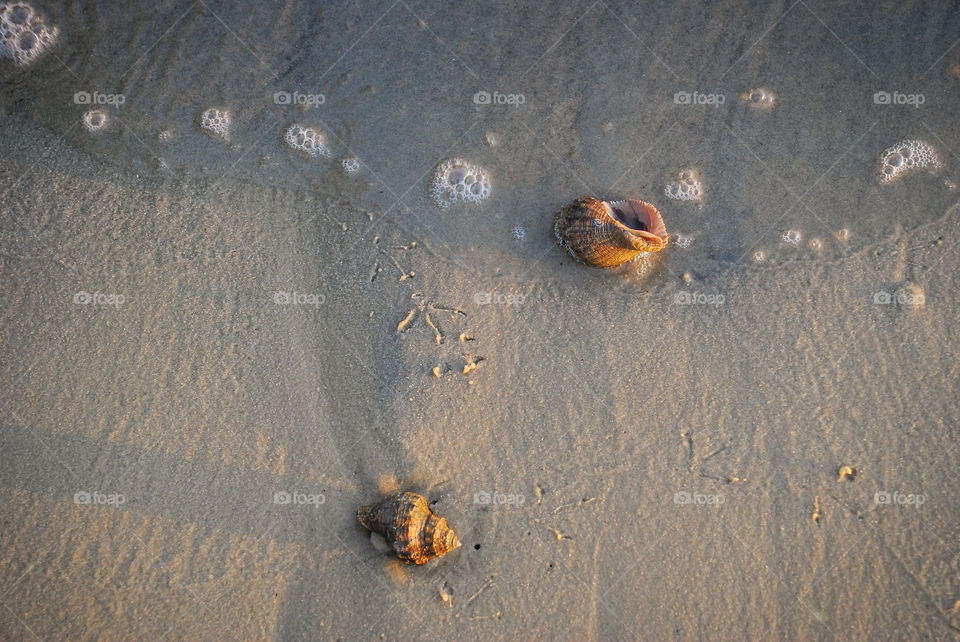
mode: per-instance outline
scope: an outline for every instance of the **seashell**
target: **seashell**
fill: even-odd
[[[555,218],[554,230],[559,244],[578,260],[590,265],[600,267],[613,267],[634,259],[646,252],[657,252],[668,244],[668,235],[660,213],[652,204],[637,200],[618,201],[608,202],[585,196],[562,208]]]
[[[460,547],[461,543],[447,524],[446,519],[433,514],[424,497],[411,492],[394,493],[379,503],[359,508],[357,512],[357,519],[364,527],[385,537],[396,555],[405,563],[419,565]]]

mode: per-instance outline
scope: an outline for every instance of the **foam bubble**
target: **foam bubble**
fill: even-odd
[[[679,171],[674,181],[669,182],[666,186],[664,192],[667,197],[679,200],[685,200],[700,201],[703,194],[703,186],[698,173],[695,169],[687,168]]]
[[[97,133],[105,129],[108,125],[110,120],[106,111],[98,109],[88,111],[83,114],[82,119],[83,124],[89,133]]]
[[[851,231],[847,228],[841,228],[836,231],[835,235],[837,239],[843,242],[849,241],[851,237]]]
[[[636,266],[632,271],[637,277],[645,277],[650,270],[654,259],[652,258],[647,258],[652,254],[644,252],[639,255],[634,259],[625,265]],[[652,257],[656,257],[655,253]]]
[[[807,245],[809,249],[815,252],[821,251],[823,247],[823,243],[821,239],[815,237],[810,239],[809,238]]]
[[[940,168],[942,164],[935,149],[924,141],[916,139],[902,140],[886,150],[880,155],[878,178],[881,183],[889,183],[912,171],[926,168],[931,170]]]
[[[231,115],[228,111],[212,107],[205,110],[201,115],[200,126],[202,130],[212,136],[226,140],[229,138],[229,133],[231,122]]]
[[[765,252],[762,250],[756,250],[750,254],[750,259],[753,263],[758,264],[765,262],[767,257]]]
[[[458,200],[477,203],[489,197],[491,190],[490,179],[485,169],[459,158],[452,158],[442,161],[436,168],[429,188],[431,197],[439,207],[445,208]]]
[[[760,88],[754,88],[741,95],[741,99],[746,101],[755,107],[768,108],[773,106],[776,100],[776,95],[768,89]]]
[[[360,163],[358,159],[354,158],[349,158],[347,159],[343,159],[341,162],[342,167],[346,173],[351,174],[356,172],[360,170]]]
[[[7,2],[0,4],[0,57],[12,58],[18,66],[26,66],[38,58],[55,44],[59,35],[59,29],[49,25],[47,21],[26,2]]]
[[[672,244],[680,248],[688,248],[691,244],[693,240],[690,236],[683,234],[676,233],[672,235],[670,239]]]
[[[285,132],[284,139],[287,145],[293,149],[304,153],[312,157],[328,157],[332,156],[332,152],[326,143],[325,138],[321,132],[315,129],[298,124],[294,124]]]
[[[799,246],[799,245],[803,239],[803,233],[799,230],[785,230],[781,235],[781,241],[788,244],[795,246]]]

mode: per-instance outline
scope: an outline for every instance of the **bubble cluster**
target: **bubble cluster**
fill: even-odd
[[[525,239],[525,230],[522,226],[518,226],[514,227],[512,231],[513,238],[516,240],[521,241]]]
[[[693,168],[688,168],[680,171],[677,175],[675,180],[667,184],[665,188],[665,194],[667,197],[679,200],[690,200],[697,201],[701,200],[703,191],[703,186],[698,174]]]
[[[836,231],[835,235],[838,240],[842,242],[846,242],[850,240],[851,236],[851,231],[847,228],[841,228]]]
[[[312,128],[303,126],[298,124],[294,124],[285,132],[284,139],[287,145],[293,149],[300,151],[312,157],[330,157],[332,153],[326,142],[322,133]]]
[[[105,129],[109,123],[109,115],[103,110],[98,109],[85,112],[82,117],[82,123],[89,133],[97,133]]]
[[[935,149],[924,141],[915,139],[901,141],[884,151],[881,155],[880,160],[879,179],[881,183],[890,183],[909,171],[923,168],[934,169],[941,167],[941,162]]]
[[[490,180],[487,173],[483,168],[458,158],[446,159],[439,164],[434,172],[430,187],[430,195],[439,207],[444,208],[459,200],[477,203],[489,197],[491,190]]]
[[[781,235],[781,241],[790,245],[797,246],[801,243],[803,239],[803,233],[799,230],[785,230]]]
[[[815,237],[810,239],[809,238],[807,245],[809,249],[815,252],[820,252],[823,248],[823,241],[819,238]]]
[[[46,20],[28,4],[23,2],[12,2],[8,3],[0,3],[0,57],[12,58],[18,66],[26,66],[38,58],[58,40],[58,29],[47,24]]]
[[[692,237],[684,234],[673,234],[671,237],[672,244],[680,248],[688,248],[692,242]]]
[[[750,258],[751,262],[758,264],[765,262],[766,258],[767,258],[766,253],[762,250],[757,250],[751,253]]]
[[[231,116],[228,111],[215,108],[208,108],[201,114],[200,125],[201,129],[212,136],[224,139],[228,139],[231,122]]]
[[[776,97],[774,93],[767,89],[761,88],[755,88],[741,95],[742,99],[748,102],[753,106],[767,108],[773,106],[776,100]]]
[[[632,272],[638,277],[645,277],[650,270],[655,258],[649,258],[651,253],[642,253],[633,260],[624,265],[633,266]]]
[[[341,162],[342,167],[346,173],[351,174],[356,172],[360,170],[360,163],[358,159],[354,158],[349,158],[347,159],[343,159]]]

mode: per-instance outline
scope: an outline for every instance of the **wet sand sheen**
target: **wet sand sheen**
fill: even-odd
[[[595,285],[611,278],[568,263],[555,247],[550,269],[572,272],[520,293],[507,277],[481,277],[431,254],[428,242],[412,243],[387,220],[309,198],[272,198],[231,184],[216,192],[125,186],[122,175],[77,181],[60,170],[40,170],[21,186],[25,193],[39,180],[80,204],[63,233],[27,217],[41,256],[55,246],[64,264],[5,256],[4,269],[17,290],[8,296],[6,329],[28,361],[8,359],[9,431],[4,466],[9,510],[23,519],[55,500],[63,527],[38,518],[70,557],[92,549],[103,564],[116,536],[137,542],[125,581],[47,560],[44,569],[94,583],[103,599],[144,577],[143,565],[170,579],[111,612],[112,626],[93,615],[83,630],[154,633],[173,618],[184,635],[213,635],[218,626],[192,603],[255,600],[261,587],[276,593],[272,614],[239,620],[244,634],[385,631],[402,638],[424,629],[424,618],[397,608],[388,621],[371,624],[385,604],[426,604],[437,635],[466,629],[480,635],[544,624],[537,613],[567,611],[565,630],[600,636],[628,630],[651,635],[677,626],[688,636],[745,629],[725,616],[752,602],[766,614],[747,623],[751,635],[771,630],[815,635],[821,625],[791,595],[827,573],[876,587],[901,581],[898,575],[877,575],[895,538],[926,590],[943,598],[949,575],[922,556],[931,532],[944,536],[954,527],[947,514],[925,517],[932,529],[905,531],[914,516],[873,504],[873,493],[894,485],[944,500],[936,441],[916,442],[934,416],[951,416],[951,359],[937,348],[948,326],[954,257],[936,239],[957,230],[957,213],[835,265],[808,263],[773,269],[740,268],[681,287],[672,281],[626,297],[597,297]],[[465,544],[426,575],[398,568],[370,545],[355,523],[355,506],[370,500],[385,473],[431,496]],[[246,556],[267,566],[242,568],[244,582],[191,585],[181,599],[168,540],[186,527],[216,537],[250,537]],[[818,583],[818,608],[855,635],[895,624],[854,615],[872,604],[874,589],[846,593],[847,582]],[[923,311],[873,305],[863,261],[892,281],[920,279],[930,302]],[[109,260],[118,248],[100,243],[133,222],[142,235],[122,252],[136,270],[119,273]],[[125,504],[79,510],[69,500],[77,490],[125,493]],[[18,529],[7,543],[11,574],[23,573],[33,537]],[[77,306],[71,294],[79,288],[127,294],[122,306]],[[48,635],[77,630],[77,619],[52,620],[40,612],[27,625]],[[278,506],[271,501],[278,490],[325,496],[321,506]],[[593,575],[596,600],[575,608],[562,586],[580,584]],[[678,292],[726,292],[722,305],[676,305]],[[525,495],[523,506],[473,504],[480,491]],[[320,306],[275,303],[279,291],[324,294]],[[422,316],[402,333],[395,326],[420,299],[442,339]],[[725,498],[719,506],[676,505],[676,493]],[[864,476],[840,489],[834,469],[853,461]],[[137,605],[155,604],[155,592],[170,598],[154,619],[139,619]],[[26,573],[18,596],[43,591],[46,576]],[[233,557],[231,540],[213,540],[199,550]],[[35,447],[49,453],[37,474],[24,467]],[[618,328],[653,328],[642,341],[623,341]],[[662,617],[629,615],[637,602],[655,605]],[[163,256],[157,239],[191,229]],[[907,430],[863,430],[872,416]],[[50,281],[42,291],[30,290],[31,271]],[[18,331],[10,319],[51,319]],[[452,593],[453,610],[436,598],[440,586]],[[732,591],[715,591],[740,577],[753,579]],[[859,542],[837,567],[835,554]],[[492,575],[491,588],[465,603]],[[262,546],[282,556],[268,563]],[[65,148],[62,168],[76,166]],[[49,300],[65,300],[50,317]],[[683,628],[693,617],[705,628]],[[823,517],[810,519],[816,501]]]
[[[960,629],[956,569],[958,526],[955,330],[960,207],[955,191],[955,130],[939,66],[923,82],[925,109],[875,105],[858,66],[817,17],[891,79],[917,77],[952,41],[955,23],[909,2],[899,23],[877,20],[880,5],[857,17],[874,25],[868,43],[827,5],[773,6],[762,16],[732,6],[641,11],[618,5],[544,8],[543,29],[520,33],[511,24],[531,24],[525,9],[457,8],[474,32],[455,25],[448,8],[411,5],[429,30],[398,6],[371,34],[376,42],[396,42],[387,74],[383,48],[358,46],[342,67],[320,76],[374,18],[362,7],[288,5],[280,15],[210,3],[265,63],[238,67],[251,54],[201,7],[192,8],[146,62],[130,67],[156,35],[135,29],[116,60],[103,60],[95,40],[131,24],[122,10],[59,11],[66,39],[59,56],[94,87],[84,87],[49,59],[32,76],[6,69],[3,108],[0,347],[0,492],[8,526],[0,532],[0,630],[8,637],[256,638],[453,638],[648,639],[951,637]],[[584,193],[606,199],[649,198],[662,212],[672,239],[642,280],[634,264],[613,273],[576,266],[552,242],[553,214]],[[424,568],[407,568],[372,546],[355,510],[397,487],[424,493],[461,539],[463,546]],[[430,174],[446,157],[482,167],[487,199],[439,208],[431,201]],[[893,144],[917,137],[935,147],[943,166],[881,184],[879,160]],[[62,109],[75,90],[108,90],[129,67],[128,99],[96,137],[82,127],[88,105]],[[723,105],[678,105],[672,96],[696,88],[680,76],[700,68],[706,51],[719,69],[696,90],[729,98]],[[299,155],[284,144],[293,123],[316,128],[324,153]],[[663,191],[687,169],[696,170],[701,201],[670,199]],[[325,101],[308,109],[272,102],[274,91],[324,92]],[[908,39],[929,45],[915,62],[882,58]],[[230,135],[205,136],[201,114],[215,106]],[[477,89],[525,95],[523,103],[476,103]],[[663,62],[613,37],[636,31]],[[148,15],[158,22],[180,16],[163,4]],[[758,87],[775,101],[740,100]],[[680,28],[702,38],[681,48]]]

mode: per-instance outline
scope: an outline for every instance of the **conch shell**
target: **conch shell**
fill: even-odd
[[[600,267],[613,267],[634,259],[643,253],[660,251],[668,242],[668,235],[660,213],[652,204],[638,200],[616,201],[608,202],[585,196],[566,206],[556,215],[554,229],[559,244],[579,260],[590,265]]]
[[[385,537],[395,553],[406,564],[423,564],[431,559],[441,556],[461,546],[460,542],[453,531],[448,526],[445,518],[434,515],[423,496],[410,492],[394,493],[379,503],[359,508],[357,512],[357,519],[364,527]]]

